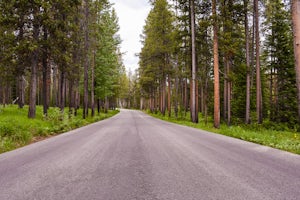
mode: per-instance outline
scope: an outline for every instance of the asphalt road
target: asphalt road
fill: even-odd
[[[91,125],[0,155],[0,200],[90,200],[94,199],[105,200],[202,200],[217,199],[224,200],[228,199],[275,200],[285,200],[300,199],[300,156],[235,139],[161,121],[148,116],[138,111],[122,110],[120,114],[104,121]]]

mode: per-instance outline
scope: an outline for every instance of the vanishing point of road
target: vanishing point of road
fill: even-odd
[[[300,156],[247,142],[187,127],[176,125],[153,118],[139,111],[121,110],[120,114],[108,119],[7,153],[0,155],[0,200],[7,200],[147,200],[228,200],[262,200],[300,200]]]

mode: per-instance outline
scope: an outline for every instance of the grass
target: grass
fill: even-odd
[[[209,119],[207,124],[205,124],[204,119],[199,114],[199,123],[195,124],[190,121],[189,113],[187,113],[185,117],[176,118],[175,116],[168,117],[168,115],[164,116],[158,113],[156,114],[148,112],[151,116],[167,121],[175,123],[208,131],[228,136],[255,143],[275,148],[293,153],[300,154],[300,136],[299,132],[291,130],[272,130],[272,128],[267,128],[262,125],[255,124],[249,125],[242,125],[228,126],[222,123],[220,129],[213,128],[213,122],[211,118]]]
[[[95,115],[95,117],[87,117],[86,119],[82,119],[82,110],[78,110],[77,116],[65,114],[61,114],[58,108],[50,108],[47,117],[43,117],[42,107],[37,105],[37,114],[35,119],[28,119],[27,114],[28,108],[26,105],[23,109],[19,109],[16,105],[9,105],[4,108],[2,106],[0,109],[0,153],[12,150],[42,139],[56,135],[83,126],[108,118],[120,112],[116,110],[105,113],[100,113],[100,115]]]

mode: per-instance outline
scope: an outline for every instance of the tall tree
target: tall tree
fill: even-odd
[[[195,33],[196,35],[195,24],[195,13],[194,0],[190,0],[190,11],[191,37],[191,57],[192,62],[191,71],[191,91],[190,95],[191,95],[190,99],[191,99],[190,103],[191,113],[191,119],[193,123],[198,123],[198,91],[197,72],[196,52],[196,38]]]
[[[88,77],[89,59],[88,57],[89,53],[89,44],[90,46],[89,37],[89,17],[90,13],[89,8],[90,1],[88,0],[84,0],[84,23],[84,50],[85,54],[84,63],[84,89],[83,108],[83,116],[84,120],[87,116],[88,112]]]
[[[296,79],[297,90],[298,104],[298,120],[300,123],[300,10],[300,0],[292,0],[292,9],[291,7],[292,13],[292,18],[293,30],[294,48],[295,63]]]
[[[166,0],[158,0],[153,3],[153,7],[149,14],[144,28],[143,43],[144,45],[140,54],[140,61],[141,67],[140,71],[141,79],[141,85],[144,90],[148,93],[151,99],[151,106],[154,110],[155,104],[155,99],[158,99],[158,103],[160,112],[165,116],[166,106],[166,86],[167,78],[168,76],[169,86],[171,88],[171,83],[170,78],[172,73],[171,62],[171,55],[173,51],[173,42],[172,38],[173,26],[173,14],[170,10],[169,5]],[[170,93],[172,91],[169,87],[168,92]],[[167,100],[171,103],[171,97]],[[171,110],[169,107],[169,112]],[[158,91],[158,94],[155,92]]]
[[[270,94],[270,120],[280,123],[281,122],[291,125],[296,123],[297,109],[295,72],[293,54],[293,48],[291,20],[289,13],[284,6],[282,0],[267,1],[265,15],[266,20],[264,24],[266,29],[265,40],[264,57],[267,69],[266,75],[269,77],[268,82],[269,82]]]
[[[248,0],[244,0],[244,10],[245,24],[244,22],[245,28],[245,48],[246,64],[246,68],[247,72],[246,77],[246,109],[245,114],[246,112],[245,118],[245,122],[246,124],[250,124],[251,119],[250,118],[250,111],[251,89],[251,77],[250,58],[250,47],[249,36],[249,32],[248,13]]]
[[[38,4],[33,3],[32,5],[33,9],[32,18],[33,16],[32,27],[32,45],[33,43],[31,54],[31,76],[30,89],[29,106],[28,117],[31,118],[35,118],[36,114],[36,105],[37,85],[37,75],[38,65],[39,59],[38,61],[39,47],[39,36],[40,20],[39,15],[40,5]]]
[[[219,83],[219,63],[218,44],[218,22],[217,17],[216,0],[212,0],[212,6],[213,26],[213,43],[214,49],[213,47],[214,57],[214,126],[215,128],[219,128],[220,126],[220,98],[219,94],[220,90]]]
[[[257,117],[257,121],[260,125],[263,121],[262,104],[262,97],[261,78],[260,59],[260,46],[259,19],[259,13],[258,0],[254,0],[254,10],[255,28],[255,43],[256,47],[255,48],[256,52],[255,57],[256,55],[256,107]]]

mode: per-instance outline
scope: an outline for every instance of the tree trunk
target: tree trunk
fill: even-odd
[[[18,76],[17,80],[18,90],[18,104],[19,108],[23,108],[25,103],[25,94],[24,77],[24,66],[21,66],[25,64],[24,63],[23,61],[19,60],[18,65],[19,63],[18,70]],[[23,41],[24,39],[24,26],[23,17],[21,17],[21,24],[19,30],[20,31],[18,37],[19,41]]]
[[[178,118],[178,99],[179,93],[178,95],[179,91],[179,80],[177,72],[176,74],[175,83],[175,96],[174,101],[175,99],[174,106],[175,117]]]
[[[25,103],[25,94],[24,77],[23,75],[19,75],[18,78],[18,99],[19,97],[18,102],[18,104],[19,108],[23,108]]]
[[[187,78],[185,78],[184,83],[184,108],[185,114],[186,116],[186,112],[188,111],[188,87]]]
[[[61,72],[60,87],[60,104],[59,102],[61,112],[64,112],[65,102],[65,81],[66,83],[65,78],[66,80],[65,76],[65,72],[63,71]]]
[[[88,112],[88,70],[89,62],[88,58],[89,46],[89,34],[88,30],[89,16],[89,1],[87,0],[85,0],[85,7],[84,11],[85,15],[85,34],[84,43],[85,47],[84,48],[85,52],[84,65],[84,91],[83,110],[83,118],[84,120],[87,116]]]
[[[251,84],[251,76],[250,60],[249,41],[249,35],[248,14],[248,0],[244,0],[244,4],[245,8],[244,7],[245,13],[245,38],[246,56],[246,68],[247,72],[246,77],[246,111],[245,122],[246,124],[250,124],[251,123],[250,114],[250,106]]]
[[[227,124],[229,127],[231,123],[231,83],[230,76],[231,64],[230,59],[231,59],[230,57],[232,56],[228,56],[225,60],[226,60],[225,65],[226,63],[226,78],[225,76],[226,82],[226,97],[223,98],[226,98],[226,103],[227,103],[226,107],[226,111],[227,115],[226,114]]]
[[[48,56],[48,51],[46,46],[44,46],[43,51],[42,65],[43,73],[43,88],[42,92],[43,98],[43,112],[46,117],[48,113],[48,111],[47,113],[49,107],[49,103],[50,83],[51,80],[49,78],[50,75],[48,74],[50,70],[49,71]],[[44,33],[43,38],[44,42],[46,42],[48,38],[48,34],[46,29],[44,26]]]
[[[262,113],[262,97],[261,82],[260,63],[260,44],[259,25],[259,19],[258,4],[258,0],[254,0],[254,5],[255,23],[255,30],[256,56],[256,104],[257,120],[258,124],[261,124],[263,120]]]
[[[74,113],[75,97],[74,85],[74,81],[72,81],[74,80],[70,81],[69,88],[69,115],[72,115]]]
[[[91,116],[94,117],[95,113],[95,106],[94,97],[95,99],[94,95],[95,97],[94,92],[95,94],[94,89],[94,85],[95,71],[94,73],[95,69],[95,60],[96,54],[94,50],[93,55],[93,63],[91,69]]]
[[[216,128],[220,128],[220,105],[219,86],[219,64],[218,45],[218,25],[216,9],[216,0],[212,0],[212,12],[214,20],[213,27],[213,42],[214,62],[214,127]]]
[[[297,93],[298,113],[298,120],[300,124],[300,0],[292,0],[292,19],[293,29],[294,47],[295,64],[296,76]]]
[[[37,85],[37,80],[38,60],[38,48],[36,47],[33,51],[31,57],[31,76],[30,89],[29,102],[29,106],[28,117],[31,118],[35,118],[36,114],[36,105]],[[33,42],[37,45],[39,37],[39,25],[36,18],[34,20],[33,29]],[[34,18],[37,16],[38,10],[37,8],[34,8]]]
[[[100,114],[100,110],[101,108],[100,103],[100,99],[98,97],[97,102],[97,108],[98,116]]]
[[[109,100],[107,96],[105,97],[105,101],[104,112],[107,113],[108,113],[109,105]]]
[[[190,0],[190,14],[191,34],[191,57],[192,61],[191,76],[191,83],[190,85],[191,89],[190,99],[191,97],[190,103],[191,119],[193,123],[198,123],[198,112],[197,107],[198,109],[197,103],[198,99],[196,98],[198,97],[197,92],[198,94],[197,85],[197,72],[196,53],[196,45],[195,26],[195,13],[194,0]]]
[[[228,80],[227,76],[228,72],[227,74],[226,58],[223,58],[225,64],[224,69],[224,81],[223,96],[223,119],[226,123],[227,119],[227,114],[228,108],[227,110],[228,102],[227,104],[228,97],[227,99],[228,93],[228,88],[227,90],[228,85],[227,82],[228,84],[227,78]]]
[[[52,92],[52,105],[56,107],[57,105],[58,107],[58,80],[57,75],[58,73],[57,66],[53,66],[52,71],[53,69],[53,77]]]
[[[171,117],[171,78],[169,74],[168,77],[168,116]]]

